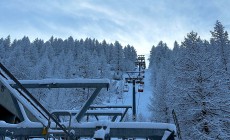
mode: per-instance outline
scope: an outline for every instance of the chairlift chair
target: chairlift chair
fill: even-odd
[[[122,73],[119,71],[118,71],[114,73],[113,79],[116,80],[122,80]]]
[[[144,81],[140,81],[140,84],[144,85]]]
[[[123,91],[126,92],[127,92],[129,91],[129,87],[127,83],[124,85],[124,87]]]
[[[144,88],[142,84],[141,83],[138,87],[138,92],[143,92],[143,88]]]
[[[131,83],[132,81],[131,82],[130,78],[125,78],[125,82],[127,83]]]
[[[145,78],[145,75],[143,75],[142,78]]]

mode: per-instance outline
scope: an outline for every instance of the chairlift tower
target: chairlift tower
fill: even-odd
[[[146,68],[145,57],[144,55],[138,55],[136,61],[135,60],[135,64],[139,69],[139,77],[140,75],[141,70],[142,70]]]
[[[124,80],[128,83],[132,83],[133,87],[133,95],[132,110],[132,114],[133,112],[132,117],[133,121],[136,121],[136,87],[135,87],[137,82],[138,83],[140,84],[138,88],[138,92],[143,92],[143,85],[141,85],[145,83],[143,82],[144,76],[144,70],[146,67],[145,60],[145,56],[143,55],[138,55],[137,60],[136,58],[135,64],[138,68],[138,71],[129,71],[125,72],[127,73],[129,77]],[[133,74],[137,74],[138,75],[133,75]]]

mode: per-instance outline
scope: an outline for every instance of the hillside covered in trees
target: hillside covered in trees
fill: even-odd
[[[175,110],[178,118],[181,134],[183,139],[200,139],[205,140],[226,139],[230,139],[230,54],[230,44],[227,31],[225,31],[224,26],[218,21],[217,21],[211,34],[210,40],[204,40],[194,31],[188,33],[183,42],[179,43],[175,41],[173,50],[169,49],[166,43],[160,41],[157,46],[153,46],[150,52],[149,65],[149,70],[151,73],[152,97],[149,104],[149,109],[152,114],[150,121],[173,123],[171,111]],[[134,70],[135,66],[135,62],[137,56],[136,51],[132,46],[128,45],[124,47],[117,41],[113,44],[104,41],[100,42],[95,39],[86,38],[86,39],[75,40],[71,37],[65,40],[58,38],[51,37],[48,41],[37,39],[31,42],[27,36],[21,39],[11,41],[10,36],[0,39],[0,61],[19,79],[33,79],[62,78],[66,79],[77,78],[104,78],[113,79],[113,75],[117,70],[124,71]],[[66,90],[58,89],[53,90],[45,89],[32,90],[33,95],[46,107],[50,110],[55,109],[72,109],[79,108],[85,100],[89,97],[90,89],[70,89]],[[97,103],[110,102],[110,99],[117,90],[117,86],[122,87],[113,81],[109,92],[103,91],[96,101]]]
[[[186,140],[198,139],[205,140],[223,140],[230,139],[230,54],[230,44],[227,31],[224,30],[224,26],[218,21],[217,21],[211,34],[211,38],[209,41],[201,39],[197,33],[193,31],[187,34],[183,42],[179,44],[175,42],[173,50],[169,49],[166,44],[161,41],[157,46],[153,46],[150,55],[150,66],[152,73],[151,81],[153,86],[153,97],[149,106],[152,113],[152,117],[154,121],[167,122],[173,122],[171,112],[174,108],[177,114],[179,123],[181,130],[182,138]]]
[[[75,40],[71,37],[65,40],[58,38],[51,37],[47,42],[40,39],[36,39],[31,42],[28,37],[24,37],[21,39],[11,41],[10,35],[6,38],[0,38],[0,60],[8,69],[11,72],[19,79],[48,79],[52,78],[57,79],[91,78],[107,78],[112,80],[114,74],[117,70],[121,71],[133,70],[135,66],[134,62],[137,56],[136,51],[132,46],[128,45],[124,47],[117,41],[113,44],[105,41],[99,42],[98,40],[89,38],[77,40]],[[33,95],[50,110],[55,109],[68,109],[79,108],[89,96],[91,93],[90,89],[68,89],[69,90],[57,89],[52,90],[44,89],[32,90]],[[112,82],[109,93],[105,91],[102,93],[107,93],[107,96],[100,94],[100,96],[97,100],[101,103],[105,101],[109,101],[116,87],[116,82]]]

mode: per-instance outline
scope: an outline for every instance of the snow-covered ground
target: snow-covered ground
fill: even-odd
[[[144,92],[142,93],[137,92],[136,96],[137,100],[137,114],[142,114],[144,118],[146,118],[145,122],[146,121],[149,121],[150,115],[148,108],[148,104],[150,103],[150,99],[152,95],[152,87],[150,83],[150,73],[148,69],[146,69],[145,73],[144,88]]]
[[[137,92],[139,84],[136,84],[136,110],[137,118],[141,121],[150,121],[150,114],[148,108],[148,104],[150,103],[150,99],[152,94],[152,87],[150,83],[150,72],[147,68],[145,71],[144,86],[144,92]],[[132,83],[129,83],[129,92],[124,92],[123,94],[123,98],[116,101],[114,104],[119,105],[132,105],[132,92],[133,86],[132,88]],[[130,108],[129,113],[132,113],[132,111]]]

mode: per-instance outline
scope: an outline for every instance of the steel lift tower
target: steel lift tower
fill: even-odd
[[[138,71],[129,71],[125,72],[127,73],[129,77],[127,78],[125,78],[126,83],[132,83],[133,94],[132,110],[133,114],[132,115],[133,121],[136,121],[136,83],[141,84],[138,87],[138,92],[143,92],[144,76],[144,71],[146,67],[145,60],[145,56],[143,55],[138,55],[136,60],[135,63],[136,67],[138,67]]]

